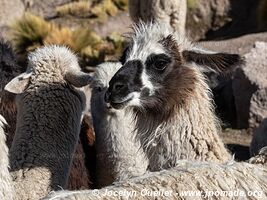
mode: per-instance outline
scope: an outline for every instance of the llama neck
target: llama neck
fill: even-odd
[[[208,161],[210,160],[218,162],[223,162],[230,159],[230,155],[227,151],[218,134],[220,130],[219,122],[214,113],[214,110],[209,93],[208,87],[204,81],[196,85],[194,96],[187,100],[186,105],[177,107],[173,115],[167,121],[160,124],[154,131],[148,132],[145,135],[141,133],[141,139],[142,145],[150,159],[150,166],[151,170],[159,170],[162,168],[168,168],[174,166],[182,159]]]
[[[0,114],[0,199],[5,200],[12,200],[13,198],[13,190],[11,177],[8,169],[9,167],[8,148],[6,144],[6,136],[3,128],[5,124],[4,120]]]
[[[46,195],[49,191],[58,189],[61,187],[65,187],[75,146],[77,143],[83,106],[78,97],[73,93],[77,93],[60,85],[55,85],[43,88],[39,87],[38,91],[29,91],[17,97],[18,111],[16,132],[10,152],[11,169],[14,179],[17,193],[22,193],[21,199],[35,198],[38,199]]]
[[[147,161],[141,147],[140,141],[135,140],[135,136],[136,132],[134,130],[134,126],[132,114],[123,110],[118,110],[113,113],[105,113],[105,116],[101,116],[101,120],[97,122],[95,121],[96,142],[97,152],[97,174],[100,187],[101,186],[108,185],[115,181],[122,180],[132,177],[137,176],[144,174],[147,168]],[[104,167],[108,165],[108,168]]]

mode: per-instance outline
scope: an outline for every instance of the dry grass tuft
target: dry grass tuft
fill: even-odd
[[[33,50],[42,45],[55,44],[67,46],[80,56],[82,59],[82,65],[94,65],[98,64],[108,58],[112,55],[121,53],[124,46],[124,39],[117,34],[111,34],[107,39],[103,39],[90,29],[86,28],[80,28],[73,30],[67,27],[60,27],[54,24],[48,22],[41,18],[28,13],[26,13],[24,17],[16,22],[12,27],[12,38],[15,47],[17,51],[25,61],[28,52]]]
[[[107,20],[108,16],[115,16],[118,12],[118,10],[127,10],[128,4],[128,0],[93,0],[89,1],[87,0],[83,0],[81,1],[73,2],[57,7],[56,10],[59,16],[64,16],[69,15],[79,17],[87,17],[96,19],[103,22],[103,21]]]
[[[97,18],[101,21],[102,21],[106,20],[108,16],[115,16],[118,12],[118,8],[113,4],[112,0],[102,0],[101,3],[97,4],[96,5],[92,7],[91,12],[93,16]]]
[[[128,8],[128,0],[112,0],[115,5],[121,10],[127,10]]]
[[[43,19],[29,13],[25,13],[25,15],[19,20],[14,23],[11,27],[13,31],[12,30],[13,39],[12,37],[15,46],[18,53],[23,53],[25,50],[28,51],[32,50],[39,46],[43,45],[43,39],[48,36],[48,35],[51,31],[53,29],[53,25],[47,22]]]
[[[75,16],[84,17],[89,16],[90,8],[91,10],[92,2],[90,1],[80,1],[76,2],[73,2],[60,6],[56,8],[56,11],[59,16],[71,15]]]
[[[118,55],[122,52],[125,47],[126,43],[124,36],[123,38],[119,33],[113,32],[115,33],[109,34],[111,35],[107,37],[107,41],[113,44],[114,48],[114,50],[113,54]]]

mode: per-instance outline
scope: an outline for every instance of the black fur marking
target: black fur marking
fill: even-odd
[[[117,103],[115,104],[121,103],[125,103],[124,98],[129,94],[136,91],[140,91],[143,85],[141,79],[143,68],[142,62],[139,60],[133,60],[126,63],[125,63],[123,67],[121,67],[118,71],[113,77],[109,83],[109,87],[107,92],[106,95],[106,101],[112,103]]]
[[[168,55],[164,54],[151,54],[147,59],[145,63],[146,65],[146,69],[149,70],[156,70],[158,72],[163,72],[166,68],[168,65],[169,64],[170,64],[172,60]]]

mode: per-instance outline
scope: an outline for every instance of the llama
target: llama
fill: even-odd
[[[6,128],[7,140],[7,145],[9,149],[11,147],[15,132],[16,125],[16,121],[17,109],[15,103],[15,97],[16,95],[4,90],[4,86],[11,80],[18,75],[26,70],[26,67],[22,67],[16,63],[16,57],[14,54],[10,44],[2,39],[0,39],[0,72],[0,112],[6,120],[8,124]],[[85,161],[84,150],[80,140],[79,140],[73,159],[73,161],[70,172],[70,175],[68,179],[68,189],[72,189],[88,188],[90,183],[89,176],[85,165]],[[93,125],[89,124],[89,130]],[[81,130],[82,132],[87,130]]]
[[[85,96],[83,92],[74,87],[82,87],[86,85],[91,81],[91,77],[87,74],[81,72],[76,56],[70,52],[67,48],[56,46],[47,46],[36,50],[29,55],[29,63],[26,72],[12,79],[5,87],[7,91],[18,94],[16,98],[17,109],[17,122],[15,135],[10,152],[10,157],[11,173],[13,180],[15,191],[15,199],[39,199],[45,196],[49,191],[59,189],[66,186],[68,176],[71,162],[78,139],[82,114],[85,104]]]
[[[108,87],[108,83],[112,77],[122,65],[120,63],[112,62],[108,62],[100,65],[97,69],[94,76],[94,80],[91,86],[92,90],[91,106],[94,128],[96,135],[96,154],[97,158],[96,173],[97,187],[101,187],[109,185],[115,181],[119,181],[144,174],[147,171],[148,161],[141,147],[140,141],[135,140],[135,134],[132,114],[126,110],[116,110],[111,108],[103,99]]]
[[[149,171],[157,171],[176,166],[183,159],[205,161],[224,162],[232,158],[224,146],[218,134],[220,130],[219,120],[215,116],[211,93],[204,76],[202,72],[210,70],[218,72],[225,73],[231,68],[236,66],[242,63],[242,59],[238,54],[216,53],[204,50],[192,44],[172,31],[168,27],[155,23],[140,23],[134,27],[134,33],[130,36],[131,40],[121,59],[123,66],[113,77],[109,83],[109,88],[105,95],[105,99],[114,109],[130,109],[135,115],[136,121],[137,137],[140,139],[142,147],[149,159]]]
[[[231,161],[225,164],[210,162],[202,162],[181,160],[177,166],[171,169],[165,170],[158,172],[151,172],[145,175],[128,180],[123,181],[107,187],[97,190],[65,191],[58,191],[51,194],[42,200],[94,200],[117,199],[136,199],[140,200],[155,199],[180,200],[191,200],[222,199],[220,200],[231,199],[240,199],[244,200],[265,199],[267,198],[267,168],[259,165],[250,164],[248,163]],[[267,160],[267,156],[265,156],[265,161]]]

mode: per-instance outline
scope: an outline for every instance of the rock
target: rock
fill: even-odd
[[[122,12],[121,11],[115,16],[109,17],[109,20],[105,23],[96,23],[92,26],[93,30],[101,36],[103,37],[107,37],[108,36],[114,32],[121,33],[121,34],[130,32],[131,30],[131,26],[132,22],[130,18],[128,13]]]
[[[19,0],[1,0],[0,13],[0,36],[6,36],[7,30],[8,32],[8,26],[16,19],[22,16],[24,12],[24,7],[23,3]]]
[[[233,94],[235,99],[235,103],[237,116],[237,128],[251,128],[253,129],[259,125],[263,119],[263,118],[267,116],[267,53],[267,43],[263,42],[256,42],[254,48],[250,52],[245,55],[246,61],[246,65],[237,69],[234,76],[233,83]]]
[[[212,73],[207,74],[208,79],[214,95],[214,100],[216,104],[216,110],[217,114],[223,122],[224,126],[227,127],[237,128],[237,115],[236,111],[235,98],[233,92],[232,84],[234,76],[234,70],[232,73],[225,75],[220,75]],[[200,45],[210,50],[220,52],[239,53],[237,54],[244,55],[249,53],[254,46],[256,41],[267,41],[267,33],[259,33],[257,34],[251,34],[236,38],[232,39],[225,40],[219,41],[210,41],[200,42]],[[243,100],[241,95],[239,101]],[[240,73],[238,69],[236,73]],[[249,111],[245,112],[248,113]]]
[[[267,118],[265,118],[260,125],[254,132],[252,141],[250,147],[250,155],[253,156],[258,154],[261,148],[267,146]]]
[[[71,2],[73,0],[44,0],[46,1],[40,0],[22,0],[25,6],[26,10],[27,11],[39,16],[40,16],[46,19],[50,19],[56,17],[57,15],[55,7]]]
[[[250,104],[250,110],[249,123],[250,127],[258,127],[259,125],[267,115],[267,85],[264,89],[260,89],[255,92],[252,96]],[[266,64],[266,68],[267,70],[267,66]],[[267,77],[267,74],[266,75]]]
[[[197,0],[187,0],[188,4],[187,20],[186,24],[186,28],[188,31],[188,35],[190,35],[193,40],[197,40],[204,39],[209,40],[213,39],[235,37],[249,33],[256,32],[257,28],[257,23],[254,23],[257,21],[258,5],[258,0]]]
[[[170,1],[154,0],[129,0],[129,13],[133,21],[137,23],[141,20],[145,22],[147,22],[156,21],[160,23],[164,23],[170,25],[174,31],[176,31],[181,34],[184,35],[185,31],[186,17],[187,17],[186,12],[187,14],[187,0],[174,0]]]
[[[206,48],[214,51],[221,52],[237,53],[241,55],[244,55],[250,52],[251,49],[255,46],[255,42],[259,41],[266,42],[267,42],[267,32],[263,33],[250,34],[236,38],[223,40],[219,41],[210,41],[200,42],[200,45]]]
[[[228,12],[230,9],[230,5],[229,0],[220,0],[222,1],[214,0],[188,0],[188,7],[187,18],[186,27],[188,34],[192,39],[197,40],[205,38],[206,33],[210,30],[213,29],[217,29],[223,26],[229,21]]]

